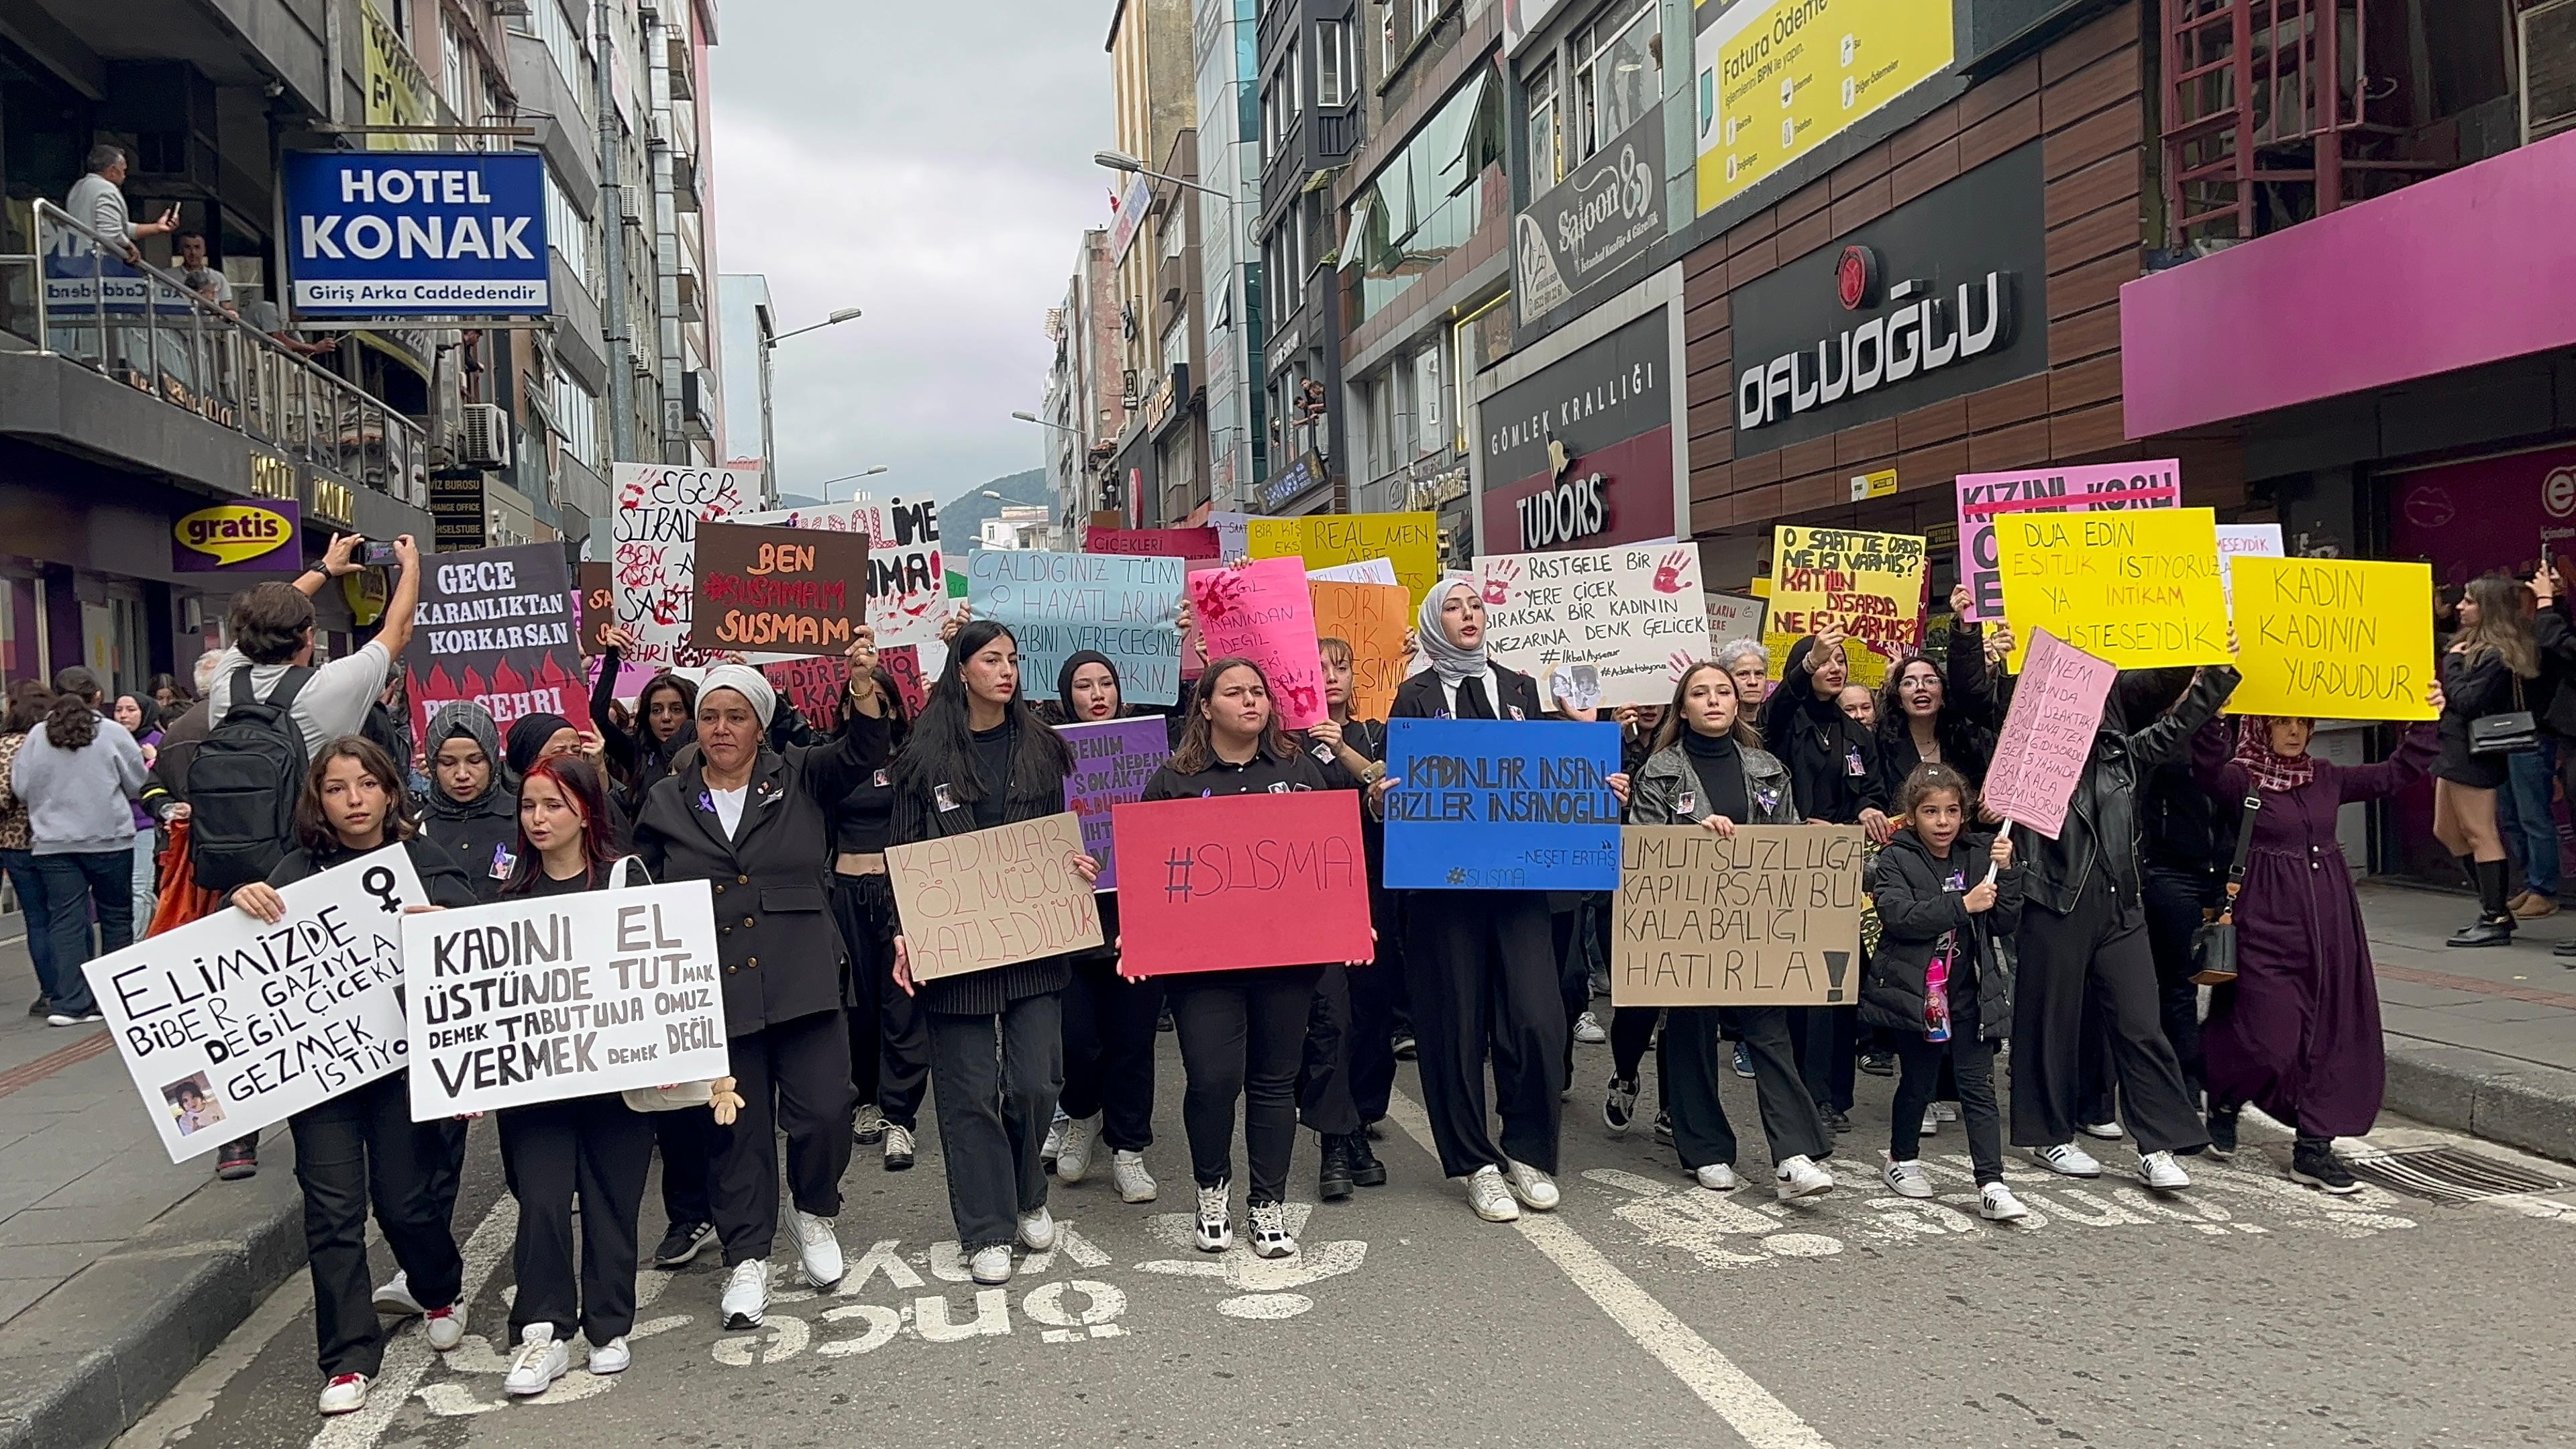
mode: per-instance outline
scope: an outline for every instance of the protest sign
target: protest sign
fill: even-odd
[[[1207,525],[1217,532],[1219,545],[1218,558],[1249,557],[1249,525],[1254,515],[1240,512],[1212,511],[1207,516]]]
[[[1404,676],[1404,642],[1414,614],[1408,596],[1399,584],[1309,581],[1318,638],[1339,638],[1350,645],[1352,664],[1350,712],[1354,719],[1385,719]]]
[[[431,904],[404,849],[393,845],[279,889],[286,915],[274,925],[228,907],[85,964],[82,968],[125,1064],[173,1162],[185,1161],[401,1068],[407,1063],[402,1003],[402,914],[406,907]]]
[[[1667,703],[1675,680],[1688,663],[1709,657],[1711,646],[1696,546],[1664,542],[1583,550],[1478,556],[1472,581],[1487,604],[1487,647],[1492,658],[1536,677],[1555,666],[1596,668],[1603,705]]]
[[[1710,639],[1715,645],[1741,639],[1759,641],[1763,638],[1767,606],[1763,599],[1738,597],[1711,592],[1705,594]]]
[[[935,643],[948,612],[948,593],[935,504],[931,499],[874,498],[863,495],[845,504],[741,514],[727,520],[737,523],[863,534],[867,537],[867,615],[880,649],[907,644]]]
[[[760,493],[761,473],[757,467],[713,468],[620,462],[611,465],[615,504],[611,520],[618,618],[638,644],[625,662],[652,671],[707,664],[705,650],[690,642],[696,577],[696,528],[702,520],[731,516]]]
[[[887,865],[916,983],[1101,946],[1104,938],[1093,889],[1072,866],[1075,857],[1084,853],[1078,819],[1068,812],[888,848]]]
[[[1114,812],[1115,835],[1136,873],[1120,904],[1121,971],[1142,975],[1374,960],[1375,948],[1369,913],[1369,885],[1356,792],[1340,790],[1227,796],[1117,805]]]
[[[709,883],[696,881],[526,898],[405,918],[403,932],[412,1117],[417,1122],[445,1121],[457,1115],[730,1076],[721,971]]]
[[[1313,515],[1288,519],[1253,518],[1248,525],[1248,552],[1254,559],[1301,556],[1309,569],[1387,558],[1417,606],[1439,577],[1437,520],[1432,512],[1341,515]]]
[[[603,636],[606,629],[616,624],[614,570],[612,564],[584,562],[575,567],[575,588],[578,596],[579,644],[581,655],[588,657],[603,653],[607,646]]]
[[[2219,579],[2214,514],[2207,508],[2092,514],[2016,514],[1997,519],[1996,534],[2006,613],[2016,644],[2014,666],[2042,627],[2075,647],[2123,669],[2229,663],[2227,607]]]
[[[572,583],[561,544],[549,543],[425,556],[412,645],[405,652],[414,737],[424,737],[429,717],[449,702],[464,700],[483,705],[503,731],[524,714],[551,713],[570,718],[587,718],[586,683],[572,607]]]
[[[1017,641],[1022,678],[1039,694],[1051,687],[1063,663],[1075,653],[1093,649],[1109,657],[1119,670],[1124,698],[1130,705],[1178,703],[1180,644],[1177,616],[1184,568],[1182,560],[1038,551],[977,549],[968,552],[969,597],[975,616],[1008,625]]]
[[[1102,863],[1094,889],[1103,892],[1117,890],[1116,854],[1112,826],[1112,807],[1137,801],[1147,781],[1169,755],[1167,722],[1158,716],[1058,725],[1058,731],[1072,751],[1075,765],[1064,784],[1065,806],[1079,821],[1084,850]]]
[[[1922,648],[1925,539],[1913,535],[1782,525],[1775,528],[1773,586],[1768,602],[1765,642],[1770,652],[1770,677],[1781,679],[1789,652],[1799,639],[1830,627],[1844,631],[1848,681],[1877,689],[1897,661]]]
[[[775,655],[838,654],[849,646],[855,621],[864,616],[864,582],[867,577],[867,538],[862,534],[706,521],[698,527],[696,543],[697,591],[690,642],[711,652],[760,651]]]
[[[1212,527],[1192,528],[1122,529],[1093,525],[1086,529],[1083,552],[1095,554],[1181,558],[1214,558],[1219,556],[1218,531]]]
[[[1280,724],[1286,729],[1304,729],[1327,716],[1311,596],[1302,565],[1292,558],[1255,561],[1242,567],[1188,573],[1193,620],[1211,662],[1235,656],[1249,659],[1263,670]]]
[[[894,681],[898,692],[902,695],[908,719],[917,719],[927,703],[928,688],[936,672],[924,669],[924,646],[904,645],[880,649],[879,664]]]
[[[2280,558],[2286,554],[2281,527],[2276,523],[2257,524],[2219,524],[2216,529],[2222,591],[2228,601],[2233,618],[2233,560],[2245,556]]]
[[[1631,826],[1621,832],[1621,862],[1610,970],[1613,1003],[1616,1007],[1837,1005],[1858,1000],[1865,833],[1851,826],[1739,826],[1730,839],[1699,826]]]
[[[1308,575],[1309,581],[1399,586],[1400,582],[1390,559],[1375,558],[1355,563],[1310,569]]]
[[[2058,836],[2074,788],[2087,764],[2116,667],[2064,642],[2042,629],[2031,639],[1982,792],[1984,806],[2008,821],[2019,823],[2053,840]]]
[[[798,657],[761,665],[760,672],[774,685],[782,702],[792,704],[816,732],[828,734],[838,729],[841,719],[841,707],[851,676],[850,660],[837,654],[824,656]]]
[[[1620,808],[1607,777],[1621,769],[1618,726],[1605,723],[1395,719],[1388,726],[1383,883],[1387,888],[1442,889],[1610,890],[1617,888]]]
[[[2012,472],[1957,475],[1959,580],[1968,586],[1971,601],[1963,617],[1967,622],[1988,623],[2004,617],[2004,595],[1993,528],[1997,518],[2028,512],[2075,512],[2175,508],[2180,506],[2179,461],[2163,460],[2068,468],[2038,467]]]
[[[2412,721],[2436,718],[2425,697],[2436,668],[2431,569],[2427,563],[2272,558],[2245,554],[2236,559],[2235,621],[2240,647],[2236,662],[2242,680],[2225,707],[2229,713],[2377,721]]]

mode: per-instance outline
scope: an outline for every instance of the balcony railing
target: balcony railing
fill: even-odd
[[[189,290],[181,274],[148,263],[124,261],[90,228],[41,198],[35,204],[37,253],[0,256],[0,328],[41,352],[71,360],[291,456],[409,503],[425,504],[426,434],[418,424],[358,387],[289,351],[226,308]]]

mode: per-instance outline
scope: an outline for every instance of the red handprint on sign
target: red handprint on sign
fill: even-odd
[[[1653,588],[1660,593],[1673,593],[1682,591],[1684,587],[1680,572],[1690,561],[1689,549],[1677,547],[1663,559],[1653,580]]]
[[[1314,684],[1304,681],[1287,683],[1282,690],[1290,706],[1288,713],[1290,717],[1300,719],[1312,719],[1322,713],[1318,692]]]
[[[1669,653],[1667,661],[1670,678],[1679,679],[1697,662],[1686,652],[1677,650]]]
[[[1482,586],[1483,601],[1489,606],[1498,606],[1510,603],[1512,587],[1516,584],[1520,566],[1517,560],[1506,557],[1494,560],[1488,567]]]
[[[1190,591],[1197,616],[1211,623],[1223,623],[1237,611],[1248,589],[1247,581],[1236,571],[1230,569],[1200,571],[1189,576]]]

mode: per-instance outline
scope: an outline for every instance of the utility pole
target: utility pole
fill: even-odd
[[[609,388],[611,460],[636,461],[632,365],[627,311],[628,285],[624,236],[618,113],[613,92],[611,55],[614,41],[609,18],[617,0],[601,0],[594,6],[597,14],[595,67],[601,175],[600,206],[604,259],[602,313]]]

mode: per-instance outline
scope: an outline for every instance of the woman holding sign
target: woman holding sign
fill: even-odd
[[[425,741],[432,787],[424,802],[423,828],[475,882],[478,898],[495,899],[518,865],[518,825],[513,795],[504,782],[499,734],[488,712],[476,702],[460,700],[443,706],[430,720]]]
[[[1370,890],[1370,917],[1378,943],[1377,960],[1366,970],[1350,971],[1335,963],[1322,970],[1309,1023],[1300,1112],[1304,1122],[1321,1140],[1318,1192],[1326,1201],[1347,1198],[1357,1186],[1384,1186],[1388,1171],[1371,1146],[1368,1129],[1387,1114],[1395,1072],[1394,1029],[1402,990],[1395,895],[1382,886],[1384,826],[1371,812],[1362,811],[1361,832]],[[1349,641],[1329,636],[1317,641],[1328,717],[1302,733],[1308,753],[1366,788],[1384,776],[1386,724],[1353,716],[1354,651]]]
[[[633,652],[637,641],[620,625],[609,623],[600,631],[606,646],[598,661],[599,676],[590,700],[590,715],[603,741],[609,765],[623,781],[628,811],[639,814],[651,787],[668,774],[678,753],[695,739],[697,685],[668,671],[652,676],[639,693],[633,728],[620,724],[612,713],[622,654]]]
[[[408,1301],[426,1305],[424,1333],[432,1348],[443,1353],[463,1342],[462,1259],[432,1180],[446,1167],[462,1123],[413,1123],[406,1071],[393,1071],[290,1118],[302,1196],[323,1388],[318,1407],[327,1416],[364,1408],[370,1383],[381,1367],[383,1336],[369,1282],[366,1231],[370,1205],[401,1270]],[[231,903],[265,923],[283,920],[287,909],[276,888],[324,872],[399,841],[432,902],[443,908],[476,905],[472,884],[443,848],[418,831],[398,766],[379,746],[354,734],[328,742],[310,762],[295,811],[298,844],[264,882],[240,886]]]
[[[832,905],[850,956],[844,999],[849,1020],[853,1081],[860,1100],[854,1142],[880,1144],[884,1170],[905,1171],[914,1166],[918,1111],[928,1079],[928,1039],[911,999],[893,987],[894,906],[884,854],[890,838],[894,794],[890,768],[879,767],[829,808],[833,848]],[[903,698],[871,650],[852,659],[853,678],[865,673],[875,686],[855,708],[884,718],[892,754],[900,754],[909,728]]]
[[[2440,672],[2448,703],[2439,720],[2440,756],[2435,766],[2435,835],[2457,858],[2480,896],[2479,919],[2448,937],[2448,946],[2476,948],[2510,944],[2516,923],[2507,898],[2511,867],[2497,823],[2496,791],[2507,782],[2509,750],[2481,750],[2473,732],[2479,721],[2524,710],[2526,682],[2538,678],[2543,648],[2556,649],[2568,627],[2553,608],[2553,571],[2543,568],[2532,584],[2540,610],[2533,621],[2522,617],[2518,582],[2495,574],[2472,580],[2457,608],[2459,631],[2440,659]]]

